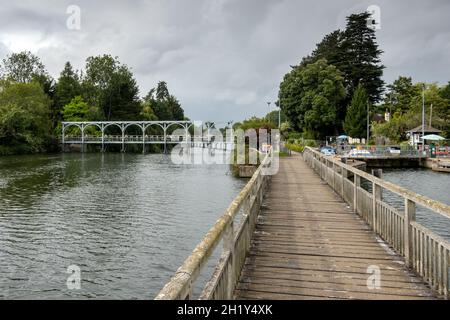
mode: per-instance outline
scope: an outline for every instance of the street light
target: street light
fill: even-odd
[[[369,143],[370,133],[370,112],[369,108],[370,104],[368,100],[367,102],[367,136],[366,145],[370,144]]]
[[[423,86],[422,97],[422,137],[426,136],[425,135],[425,87],[426,89],[425,84],[424,82]],[[425,145],[425,141],[422,138],[422,152],[424,149]]]
[[[269,111],[269,115],[271,111],[271,107],[270,109],[271,102],[267,102],[268,107]]]
[[[281,132],[281,103],[279,100],[278,105],[279,110],[278,115],[278,128]]]

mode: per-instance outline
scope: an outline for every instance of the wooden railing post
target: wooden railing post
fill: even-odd
[[[335,172],[336,168],[334,160],[332,163],[332,168],[333,176],[332,178],[333,190],[337,192],[336,183],[336,170]]]
[[[374,231],[377,232],[378,232],[377,227],[377,201],[382,199],[382,190],[381,186],[380,186],[374,182],[372,184],[373,193],[372,206],[372,221],[373,225],[372,226]]]
[[[355,213],[358,213],[358,188],[359,188],[361,184],[361,180],[360,176],[355,173],[354,174],[354,186],[353,209]]]
[[[226,295],[225,299],[230,300],[233,294],[234,288],[234,281],[235,283],[234,274],[234,263],[235,259],[234,244],[234,225],[232,220],[227,228],[226,228],[223,239],[223,250],[225,253],[230,255],[227,269],[226,286]]]
[[[341,183],[342,193],[342,197],[346,203],[347,200],[345,198],[345,180],[347,177],[347,170],[342,167],[341,168],[341,173],[342,179]]]
[[[412,254],[413,248],[412,235],[412,231],[411,222],[415,221],[416,217],[416,206],[415,202],[405,198],[404,226],[404,250],[405,260],[408,267],[413,267]]]
[[[231,251],[233,246],[233,240],[234,234],[233,230],[234,226],[233,225],[233,221],[231,221],[228,227],[225,229],[223,237],[223,250],[226,251]]]

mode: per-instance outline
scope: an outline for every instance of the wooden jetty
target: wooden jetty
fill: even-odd
[[[447,298],[449,291],[449,276],[450,242],[417,222],[415,218],[416,205],[423,207],[450,219],[450,206],[438,202],[378,178],[320,153],[307,147],[303,155],[278,159],[271,154],[266,157],[249,182],[157,296],[156,299],[395,299],[426,299]],[[201,271],[211,260],[214,250],[222,242],[221,256],[210,278],[198,296],[194,291]],[[404,198],[404,209],[399,210],[383,201],[383,189]],[[372,184],[372,192],[365,191],[361,184],[362,180]]]

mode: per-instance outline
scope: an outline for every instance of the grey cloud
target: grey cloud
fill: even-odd
[[[450,2],[443,0],[426,1],[410,0],[386,0],[364,1],[351,0],[333,1],[319,0],[311,1],[289,0],[183,0],[89,1],[29,1],[5,2],[0,13],[0,56],[4,57],[10,50],[11,42],[17,47],[27,47],[27,40],[31,49],[39,55],[52,75],[57,77],[66,60],[70,60],[78,68],[82,68],[87,56],[106,53],[119,56],[120,60],[132,68],[139,83],[142,96],[161,79],[167,81],[172,92],[178,96],[191,119],[228,121],[232,119],[237,120],[254,115],[261,116],[267,112],[266,101],[275,101],[279,83],[285,73],[305,55],[311,52],[318,41],[327,33],[345,26],[345,17],[349,14],[362,11],[372,4],[379,5],[382,11],[382,29],[377,32],[381,48],[385,51],[382,58],[386,66],[385,79],[388,83],[400,75],[411,75],[418,81],[436,81],[443,83],[450,80],[450,22],[447,18]],[[82,24],[80,32],[65,28],[66,9],[69,4],[78,4],[82,11]]]

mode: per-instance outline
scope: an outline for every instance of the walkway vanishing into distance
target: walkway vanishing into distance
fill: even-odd
[[[280,172],[273,177],[264,201],[253,236],[251,248],[235,292],[237,299],[429,299],[435,297],[435,293],[428,288],[423,281],[407,269],[403,259],[392,251],[380,240],[366,223],[302,160],[300,156],[281,159]],[[380,270],[380,284],[372,276]]]
[[[267,173],[277,165],[277,158],[270,152],[265,158],[251,179],[158,295],[156,299],[358,299],[426,299],[449,298],[450,242],[416,221],[416,208],[421,207],[450,219],[450,206],[423,196],[357,169],[307,147],[302,156],[297,155],[280,159],[278,174],[272,176]],[[201,293],[197,292],[199,275],[206,265],[215,266]],[[403,201],[403,208],[395,208],[383,200],[383,194],[387,191],[394,194]],[[218,262],[212,259],[218,244],[223,244]],[[372,186],[369,191],[362,187],[368,184]]]

